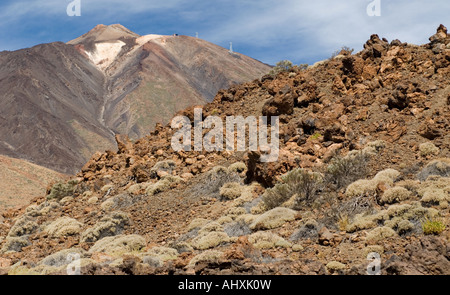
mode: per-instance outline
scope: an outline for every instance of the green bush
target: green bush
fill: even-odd
[[[300,207],[303,203],[312,201],[316,194],[321,188],[323,181],[322,177],[319,173],[306,171],[300,168],[297,168],[287,173],[286,175],[282,176],[282,183],[276,184],[273,188],[267,189],[263,196],[263,201],[268,209],[272,209],[279,206],[288,200],[294,195],[296,194],[294,208]]]
[[[325,173],[326,182],[334,186],[338,189],[345,187],[349,184],[359,179],[366,177],[367,173],[367,163],[370,156],[366,153],[360,152],[344,157],[334,157],[329,164]]]
[[[293,67],[293,63],[291,61],[287,60],[281,60],[283,61],[279,61],[274,68],[273,67],[269,74],[274,76],[282,72],[286,72],[290,71]]]
[[[216,166],[209,171],[201,175],[197,183],[191,187],[186,191],[187,195],[194,196],[201,196],[219,199],[220,197],[220,189],[227,183],[235,182],[236,183],[241,183],[242,179],[236,171],[229,171],[232,169],[228,169],[222,166]]]
[[[109,237],[106,237],[98,241],[89,249],[88,253],[104,253],[112,255],[121,256],[128,253],[139,252],[146,246],[146,242],[145,238],[139,235],[134,234],[130,235],[121,235]]]
[[[49,200],[53,200],[54,199],[58,201],[64,198],[65,197],[73,195],[74,192],[77,184],[77,180],[70,180],[70,181],[66,183],[62,182],[59,182],[54,185],[53,186],[50,191],[50,192],[47,196],[48,201]]]
[[[121,233],[125,227],[125,226],[130,224],[129,216],[125,213],[118,211],[110,214],[104,217],[92,227],[83,232],[81,236],[81,242],[95,242],[109,236],[115,236]]]
[[[64,237],[78,234],[81,230],[83,224],[72,218],[66,216],[57,219],[47,226],[46,227],[44,231],[48,233],[51,236],[56,238],[57,237]]]
[[[23,248],[29,246],[30,244],[29,238],[25,236],[21,236],[19,237],[7,237],[5,242],[1,250],[1,252],[5,253],[8,252],[21,252]]]
[[[424,234],[427,235],[438,235],[443,232],[446,228],[444,222],[438,219],[425,219],[422,224],[422,229]]]
[[[351,55],[354,51],[355,50],[347,46],[343,46],[341,49],[336,51],[332,53],[332,55],[330,59],[334,59],[336,56],[341,55]]]

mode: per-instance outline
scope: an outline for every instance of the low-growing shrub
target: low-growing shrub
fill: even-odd
[[[11,228],[8,234],[8,237],[18,237],[31,234],[35,232],[39,227],[35,220],[27,215],[24,215],[17,219],[15,223]]]
[[[128,194],[126,193],[122,193],[111,197],[105,201],[101,204],[101,208],[105,211],[110,211],[118,209],[123,209],[128,207],[132,205],[133,203],[133,198]]]
[[[72,218],[68,217],[61,217],[56,220],[47,226],[44,231],[48,233],[51,236],[56,238],[57,237],[64,237],[73,235],[78,234],[81,230],[83,224]]]
[[[389,186],[393,186],[395,179],[401,174],[397,170],[391,169],[387,169],[377,173],[373,179],[361,179],[354,182],[349,185],[346,189],[345,195],[348,197],[367,196],[373,195],[376,193],[377,187],[381,182]]]
[[[408,190],[402,187],[394,187],[385,191],[382,197],[381,198],[381,202],[389,204],[398,203],[405,200],[409,199],[412,195]]]
[[[237,173],[241,175],[246,174],[248,170],[247,166],[242,162],[237,162],[233,164],[232,164],[228,167],[228,171],[231,173]]]
[[[335,189],[340,189],[357,180],[366,177],[367,173],[367,163],[370,157],[367,153],[359,152],[354,154],[343,157],[334,157],[329,164],[325,173],[326,183],[333,185]]]
[[[277,207],[257,217],[254,221],[249,227],[253,230],[261,230],[278,228],[284,224],[289,221],[295,220],[297,212],[293,210],[287,208]]]
[[[278,247],[283,248],[287,248],[292,246],[292,244],[281,237],[273,233],[269,232],[264,232],[260,231],[248,236],[248,240],[255,248],[260,249],[272,249]]]
[[[323,182],[323,177],[319,173],[306,171],[306,170],[298,168],[291,171],[282,177],[282,183],[278,183],[272,188],[267,189],[263,195],[263,200],[267,208],[271,209],[279,206],[288,200],[295,194],[297,195],[294,207],[299,209],[303,203],[308,203],[312,201],[316,195],[317,192],[321,189]]]
[[[326,266],[327,269],[332,273],[337,272],[346,268],[346,265],[341,263],[337,261],[330,261]]]
[[[396,236],[396,233],[392,228],[385,226],[381,227],[378,227],[372,230],[367,234],[366,239],[369,242],[378,242],[388,238]]]
[[[220,195],[222,199],[227,200],[232,200],[236,199],[240,197],[244,188],[240,185],[240,183],[235,182],[231,182],[223,185],[220,190]]]
[[[427,142],[419,145],[419,148],[420,156],[425,157],[439,154],[439,148],[435,146],[432,142]]]
[[[80,258],[84,257],[86,253],[86,251],[80,248],[72,248],[68,249],[65,249],[50,255],[41,260],[38,264],[40,265],[44,265],[56,267],[59,267],[70,264],[72,261],[69,255],[73,255],[76,254],[80,255]]]
[[[223,226],[217,222],[213,221],[212,221],[203,226],[198,232],[198,234],[202,234],[212,232],[219,231],[223,231]]]
[[[340,231],[346,231],[348,226],[350,223],[349,216],[346,214],[339,214],[338,219],[337,225]]]
[[[223,256],[224,253],[220,251],[214,250],[208,250],[199,254],[190,260],[188,267],[195,267],[196,264],[204,262],[208,263],[209,262],[216,262],[220,260]]]
[[[224,232],[211,232],[200,235],[192,240],[191,245],[194,249],[200,250],[204,250],[217,247],[218,246],[224,243],[226,243],[230,241],[229,236]]]
[[[154,184],[148,186],[146,190],[146,194],[149,196],[153,196],[154,195],[168,190],[173,186],[177,184],[182,182],[181,178],[177,176],[176,176],[169,175],[165,176],[160,180]]]
[[[165,247],[153,247],[144,254],[155,257],[156,257],[163,262],[165,262],[169,260],[176,260],[178,256],[178,252],[176,249]]]
[[[121,255],[128,253],[141,251],[146,245],[145,238],[139,235],[121,235],[110,237],[106,237],[98,241],[89,249],[88,253],[105,253],[113,255]]]
[[[424,181],[431,175],[437,175],[443,177],[450,177],[450,159],[446,158],[442,159],[436,160],[429,162],[418,174],[417,177],[420,181]]]
[[[293,67],[293,63],[291,61],[287,60],[284,60],[277,62],[275,67],[272,68],[269,74],[273,76],[274,76],[282,72],[286,72],[290,71]]]
[[[187,228],[187,231],[190,231],[195,229],[199,229],[206,225],[207,224],[211,222],[210,220],[202,218],[195,218],[195,219],[191,221]]]
[[[318,237],[319,227],[319,225],[316,220],[312,219],[309,219],[296,231],[291,235],[290,240],[295,242],[304,239],[314,239]]]
[[[2,248],[2,252],[4,252],[4,253],[13,251],[14,252],[21,252],[23,248],[30,245],[31,244],[27,236],[22,236],[18,237],[7,237],[5,242]]]
[[[424,234],[427,235],[438,235],[443,232],[446,228],[445,223],[441,220],[436,218],[434,219],[429,219],[427,218],[423,221],[422,225],[422,229]]]
[[[109,236],[114,236],[120,234],[123,230],[125,226],[129,224],[129,218],[127,214],[122,212],[114,212],[109,215],[104,217],[97,223],[92,227],[83,232],[81,236],[81,242],[95,242]]]
[[[47,195],[47,199],[50,200],[55,200],[59,201],[65,197],[70,196],[75,192],[76,186],[78,182],[75,180],[71,180],[66,183],[62,182],[58,182],[55,184],[53,186],[50,190],[49,194]]]
[[[226,168],[222,166],[217,166],[200,176],[197,183],[193,186],[188,188],[185,194],[196,196],[206,196],[219,199],[220,197],[220,189],[227,183],[233,183],[231,182],[241,183],[242,179],[237,172],[233,172]]]

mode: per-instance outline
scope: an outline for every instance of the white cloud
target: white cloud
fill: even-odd
[[[179,26],[180,31],[188,27],[193,30],[192,35],[198,30],[201,37],[218,44],[226,45],[233,40],[235,49],[246,48],[246,53],[258,52],[256,58],[271,63],[288,57],[296,61],[302,59],[309,60],[328,57],[331,53],[344,45],[360,50],[365,41],[374,33],[389,39],[399,39],[405,42],[420,44],[427,42],[428,37],[433,34],[438,25],[449,21],[450,0],[381,0],[381,17],[369,17],[366,13],[366,7],[373,0],[195,0],[137,0],[133,1],[119,0],[82,0],[82,14],[89,23],[95,23],[97,19],[108,20],[113,24],[118,19],[132,20],[135,26],[139,26],[139,17],[174,18],[166,20],[175,28]],[[35,17],[51,17],[63,15],[70,0],[19,0],[0,5],[0,30],[8,30],[12,23]],[[139,28],[140,33],[146,33],[144,28]]]
[[[235,40],[239,42],[275,46],[279,40],[288,40],[289,49],[285,48],[281,52],[295,52],[297,48],[307,49],[314,52],[303,52],[304,55],[309,55],[330,53],[344,45],[360,50],[365,41],[374,33],[389,39],[399,39],[406,42],[419,44],[427,42],[428,37],[433,34],[439,24],[449,20],[450,1],[446,0],[423,1],[419,0],[397,1],[381,0],[381,17],[369,17],[366,12],[367,5],[372,1],[364,0],[319,0],[315,1],[289,0],[271,1],[263,0],[254,6],[267,8],[253,13],[247,11],[243,14],[237,13],[226,23],[211,29],[208,33],[213,41],[218,42],[225,40]]]

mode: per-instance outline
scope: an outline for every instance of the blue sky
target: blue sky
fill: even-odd
[[[310,64],[329,57],[335,51],[345,45],[359,51],[371,34],[376,33],[389,40],[398,39],[404,42],[419,44],[428,43],[428,37],[435,33],[436,28],[442,23],[450,28],[450,0],[379,0],[381,5],[381,16],[368,16],[366,7],[374,0],[193,0],[81,0],[81,16],[68,17],[66,9],[71,0],[0,0],[0,50],[15,50],[46,42],[61,41],[66,42],[85,33],[98,24],[110,24],[119,23],[139,34],[177,34],[194,36],[198,31],[199,37],[227,48],[232,41],[234,51],[248,55],[266,63],[273,64],[282,59],[288,59],[296,64],[305,63]]]

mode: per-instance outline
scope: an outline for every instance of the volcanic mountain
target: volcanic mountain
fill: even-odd
[[[231,53],[226,49],[200,39],[186,36],[138,35],[120,25],[99,25],[84,35],[65,44],[61,42],[50,43],[12,52],[0,52],[0,154],[22,159],[65,173],[72,173],[80,169],[89,157],[96,151],[116,150],[115,134],[126,134],[132,139],[140,138],[152,130],[156,123],[166,123],[178,111],[192,105],[201,105],[212,100],[217,92],[234,84],[259,78],[270,70],[269,66],[238,53]]]

